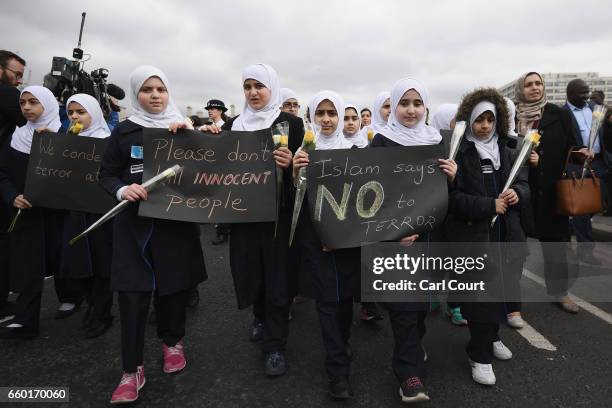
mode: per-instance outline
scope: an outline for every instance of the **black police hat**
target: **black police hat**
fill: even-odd
[[[222,110],[224,112],[228,111],[227,110],[223,101],[214,99],[212,99],[207,102],[207,104],[205,108],[207,110],[214,108]]]

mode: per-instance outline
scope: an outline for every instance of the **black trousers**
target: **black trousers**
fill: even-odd
[[[262,342],[262,350],[264,353],[273,352],[285,352],[289,330],[288,314],[291,306],[276,306],[265,300],[265,293],[262,293],[253,306],[253,314],[256,319],[263,323],[264,331]]]
[[[95,276],[87,279],[85,293],[87,302],[92,311],[93,318],[101,322],[107,322],[112,320],[111,310],[113,302],[113,293],[110,289],[110,278],[108,277]]]
[[[33,292],[29,293],[22,293],[17,297],[16,306],[16,310],[14,322],[23,325],[24,328],[37,331],[39,329],[40,315],[42,292]]]
[[[152,294],[148,292],[119,292],[118,296],[121,322],[122,358],[124,372],[135,373],[138,366],[143,365],[144,339],[149,306]],[[157,327],[157,334],[167,346],[174,346],[185,336],[186,307],[187,291],[183,291],[165,296],[156,297]]]
[[[58,278],[57,275],[54,278],[55,288],[56,294],[60,303],[71,303],[75,304],[79,302],[84,297],[85,293],[85,288],[87,284],[86,277],[85,279],[65,278]]]
[[[338,302],[323,302],[317,301],[316,306],[319,318],[323,341],[326,352],[325,367],[330,380],[341,377],[348,377],[350,370],[350,360],[346,347],[349,340],[353,314],[353,298]]]
[[[8,300],[8,296],[10,289],[9,261],[9,246],[8,237],[6,231],[2,230],[0,233],[0,307],[4,306]],[[0,215],[5,215],[1,212],[0,210]],[[4,223],[0,223],[0,226],[5,224]]]
[[[468,320],[468,325],[471,336],[466,348],[466,351],[470,359],[475,362],[483,364],[491,364],[492,360],[492,346],[493,342],[498,341],[499,337],[498,333],[499,329],[499,324],[495,323],[481,323]]]
[[[416,311],[389,310],[389,316],[394,338],[394,347],[392,359],[392,368],[399,382],[402,382],[411,377],[425,377],[424,356],[424,351],[420,342],[426,333],[425,322],[426,312]]]
[[[547,294],[557,298],[568,295],[568,290],[573,284],[577,276],[577,262],[574,258],[572,253],[568,250],[560,250],[562,238],[549,237],[540,239],[543,254],[545,278]],[[554,244],[549,241],[560,241],[559,243]]]

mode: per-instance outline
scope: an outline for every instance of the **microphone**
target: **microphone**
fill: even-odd
[[[125,93],[123,89],[116,85],[111,83],[107,85],[107,93],[111,96],[119,100],[121,100],[125,97]]]

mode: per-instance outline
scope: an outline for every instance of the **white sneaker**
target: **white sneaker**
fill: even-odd
[[[525,321],[523,320],[521,315],[508,315],[507,318],[507,322],[508,326],[509,326],[516,329],[520,329],[524,327],[525,323]]]
[[[74,303],[61,303],[57,310],[63,312],[65,312],[73,310],[76,306]]]
[[[501,360],[507,360],[511,359],[513,355],[511,351],[505,346],[501,340],[492,343],[493,352],[493,356],[498,359]]]
[[[483,364],[474,362],[470,358],[469,362],[471,366],[471,371],[473,380],[478,383],[484,385],[493,385],[496,383],[496,379],[495,375],[493,371],[492,364]]]

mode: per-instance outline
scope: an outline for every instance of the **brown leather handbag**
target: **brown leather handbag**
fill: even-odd
[[[568,167],[570,156],[573,151],[570,151],[567,157],[563,174],[563,178],[557,181],[556,187],[557,193],[557,213],[562,215],[575,216],[579,215],[596,214],[602,211],[602,200],[600,183],[600,179],[596,176],[589,163],[588,166],[589,175],[581,179],[581,174],[568,174]]]

